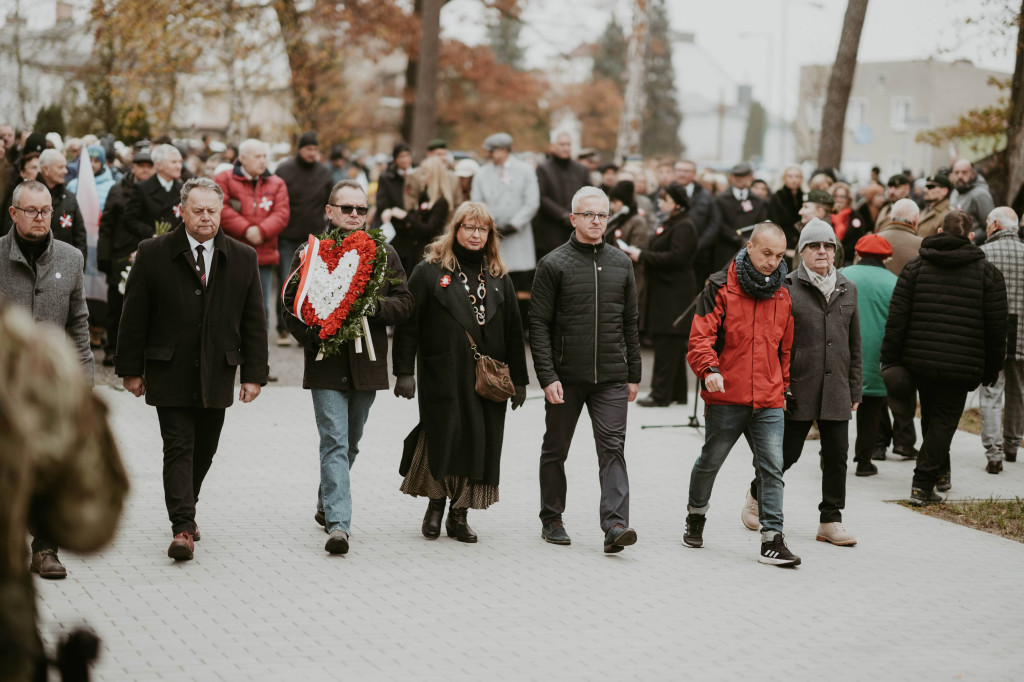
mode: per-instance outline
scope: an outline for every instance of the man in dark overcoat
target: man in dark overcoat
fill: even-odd
[[[181,220],[180,200],[182,164],[181,154],[173,145],[158,145],[150,154],[157,173],[143,182],[136,182],[125,207],[123,227],[139,241],[166,231]]]
[[[156,407],[164,446],[163,478],[166,504],[174,536],[167,555],[176,560],[191,559],[199,532],[194,519],[199,491],[217,448],[226,408],[231,405],[236,372],[241,369],[239,399],[246,404],[256,398],[267,379],[267,331],[256,254],[251,247],[224,235],[219,229],[223,198],[221,187],[207,178],[192,178],[181,189],[183,224],[169,233],[141,242],[127,284],[114,368],[127,390]]]
[[[766,202],[749,191],[754,179],[753,169],[750,164],[744,162],[738,164],[731,169],[729,177],[730,187],[714,198],[719,218],[717,238],[714,244],[710,272],[715,272],[731,262],[736,253],[741,249],[746,239],[737,230],[755,225],[768,219]]]

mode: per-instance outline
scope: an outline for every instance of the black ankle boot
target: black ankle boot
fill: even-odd
[[[449,537],[454,538],[461,542],[472,543],[477,543],[477,536],[469,526],[467,520],[468,509],[461,509],[451,508],[445,523],[446,532]]]
[[[423,521],[421,530],[423,535],[429,539],[435,539],[439,537],[446,501],[444,498],[430,499]]]

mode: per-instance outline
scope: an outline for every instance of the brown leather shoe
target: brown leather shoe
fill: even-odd
[[[194,544],[192,535],[189,531],[184,531],[175,535],[168,549],[167,556],[177,561],[193,559],[194,549]]]
[[[52,580],[65,578],[67,574],[66,568],[61,563],[58,558],[55,550],[46,549],[33,554],[30,568],[31,572],[37,573],[43,578]]]
[[[194,542],[197,542],[201,540],[200,530],[199,529],[197,524],[195,527],[194,533],[193,531],[192,536]]]

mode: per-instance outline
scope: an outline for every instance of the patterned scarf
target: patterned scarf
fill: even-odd
[[[788,268],[785,260],[780,261],[778,268],[769,276],[764,275],[755,268],[749,259],[746,248],[743,248],[735,257],[737,277],[742,290],[747,294],[756,299],[771,299],[781,286],[784,279],[788,273]]]

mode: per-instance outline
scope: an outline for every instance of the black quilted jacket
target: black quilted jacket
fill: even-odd
[[[942,383],[954,389],[972,390],[982,383],[995,382],[1005,357],[1007,304],[1004,280],[999,270],[985,259],[984,253],[965,238],[950,234],[940,233],[923,239],[919,256],[910,260],[900,273],[891,301],[881,352],[881,366],[904,365],[916,379]]]
[[[573,232],[569,240],[538,261],[530,306],[530,344],[536,373],[541,386],[546,387],[557,380],[565,384],[640,383],[641,365],[638,331],[638,307],[632,262],[622,251],[602,243],[596,245],[579,243]]]

